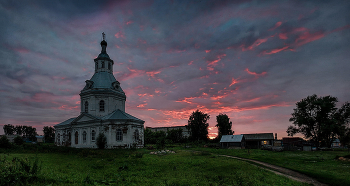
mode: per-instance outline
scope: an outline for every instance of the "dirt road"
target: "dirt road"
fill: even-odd
[[[316,186],[327,186],[327,184],[321,183],[314,179],[298,172],[288,169],[267,163],[255,160],[237,157],[233,156],[225,155],[217,155],[219,156],[237,159],[240,160],[250,162],[261,168],[268,170],[275,173],[279,175],[282,175],[289,178],[297,181],[315,185]]]

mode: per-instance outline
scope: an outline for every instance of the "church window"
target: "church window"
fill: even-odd
[[[123,141],[123,133],[121,129],[117,129],[116,134],[116,141]]]
[[[95,68],[97,71],[98,67],[98,63],[95,63]]]
[[[108,63],[108,69],[111,70],[111,63]]]
[[[104,61],[102,61],[101,66],[101,68],[105,68],[105,64]]]
[[[78,132],[76,130],[75,135],[75,144],[78,144]]]
[[[89,105],[87,100],[86,102],[85,100],[85,113],[88,113],[88,105]]]
[[[135,131],[135,136],[134,134],[135,140],[136,141],[140,140],[139,139],[139,132],[137,128]]]
[[[99,103],[100,111],[101,113],[101,111],[105,111],[105,103],[102,99]]]
[[[58,134],[57,137],[57,142],[59,145],[60,141],[60,134]]]
[[[68,136],[68,142],[71,143],[71,133],[69,131]]]
[[[66,138],[66,134],[64,132],[63,134],[63,138],[62,142],[65,142]]]
[[[86,142],[86,138],[87,134],[85,130],[83,133],[83,142],[85,143]]]
[[[96,133],[94,130],[92,130],[91,135],[91,140],[94,141],[95,141],[95,137]]]

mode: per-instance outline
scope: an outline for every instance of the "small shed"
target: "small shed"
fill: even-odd
[[[45,142],[45,140],[44,136],[36,136],[37,141],[38,143]]]
[[[223,135],[221,138],[220,142],[220,146],[223,148],[235,147],[240,148],[244,147],[245,145],[245,139],[243,135]]]
[[[261,148],[261,146],[266,145],[273,145],[274,138],[273,133],[258,133],[254,134],[243,134],[246,142],[246,148]]]

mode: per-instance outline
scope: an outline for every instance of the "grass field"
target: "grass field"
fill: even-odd
[[[337,185],[341,186],[346,185],[350,185],[350,162],[337,160],[336,157],[348,155],[350,154],[347,150],[325,151],[314,151],[310,152],[300,151],[293,151],[275,152],[263,150],[255,149],[250,149],[248,154],[248,149],[222,149],[200,148],[195,148],[195,150],[219,154],[229,155],[257,160],[265,162],[294,170],[305,174],[316,179],[321,182],[331,185]]]
[[[30,184],[35,185],[140,185],[306,185],[275,174],[252,165],[248,163],[228,158],[216,156],[206,152],[193,152],[177,148],[175,154],[152,155],[150,150],[143,149],[133,150],[120,150],[76,149],[50,147],[37,149],[33,148],[24,148],[17,150],[1,151],[0,156],[6,158],[9,163],[14,157],[32,160],[36,158],[40,161],[42,169],[35,180],[22,184],[26,185]]]

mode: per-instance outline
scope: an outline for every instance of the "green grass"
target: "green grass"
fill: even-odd
[[[80,149],[68,150],[56,150],[57,152],[47,152],[42,149],[45,153],[38,151],[36,153],[31,150],[27,152],[23,150],[14,150],[1,153],[0,156],[5,157],[10,160],[14,157],[33,159],[36,157],[42,162],[42,168],[37,180],[30,184],[37,185],[46,185],[50,184],[55,185],[306,185],[275,174],[252,165],[246,162],[236,160],[229,158],[221,157],[204,152],[194,152],[178,149],[175,154],[155,155],[149,154],[150,150],[143,149],[133,150],[117,150]],[[51,151],[56,149],[52,147]]]
[[[347,151],[340,150],[334,151],[314,151],[310,152],[300,151],[293,151],[275,152],[263,150],[255,149],[251,149],[249,154],[247,149],[221,149],[199,148],[193,148],[193,150],[197,150],[202,151],[218,154],[230,155],[245,158],[257,160],[265,162],[287,168],[303,173],[318,180],[319,181],[331,185],[350,185],[350,162],[337,160],[336,157],[349,155],[350,153]]]

